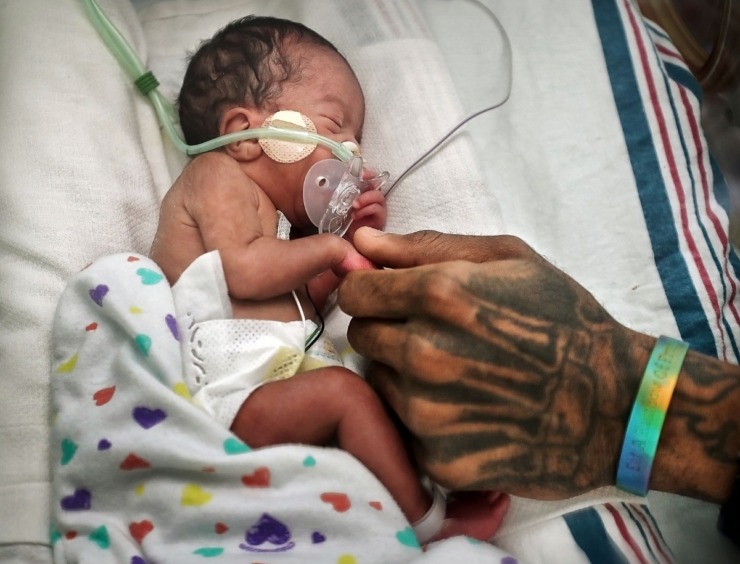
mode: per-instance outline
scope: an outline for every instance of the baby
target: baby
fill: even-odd
[[[193,359],[185,375],[195,401],[253,448],[284,443],[337,444],[361,461],[390,491],[423,543],[459,534],[487,541],[499,526],[508,505],[508,498],[494,494],[471,496],[446,505],[439,492],[430,493],[421,482],[399,434],[380,400],[361,377],[341,365],[341,360],[313,321],[344,274],[354,269],[373,267],[349,242],[358,226],[384,227],[387,210],[382,192],[368,189],[357,198],[351,211],[353,222],[345,237],[316,233],[304,206],[303,185],[308,169],[318,161],[334,158],[327,148],[273,140],[235,141],[222,149],[196,157],[189,163],[163,200],[157,232],[150,255],[171,282]],[[357,151],[364,121],[364,96],[351,66],[330,42],[301,24],[279,19],[249,16],[228,25],[200,47],[190,61],[178,100],[182,129],[189,144],[197,144],[226,134],[263,126],[279,111],[289,110],[304,126]],[[213,280],[212,272],[222,273],[224,301],[201,299],[187,288],[186,279]],[[224,331],[225,318],[233,319]]]

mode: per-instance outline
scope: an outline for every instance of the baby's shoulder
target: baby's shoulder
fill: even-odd
[[[197,156],[187,164],[180,176],[171,189],[186,193],[190,197],[198,198],[202,195],[206,195],[210,198],[216,197],[221,194],[232,198],[240,192],[242,196],[248,196],[257,185],[249,178],[234,159],[225,153],[216,151],[202,154]]]
[[[225,153],[217,151],[214,151],[198,155],[189,162],[184,169],[182,176],[185,176],[190,182],[194,181],[212,183],[221,178],[235,177],[240,180],[246,177],[236,160]]]

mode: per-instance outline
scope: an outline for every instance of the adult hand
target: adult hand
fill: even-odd
[[[353,237],[357,250],[376,264],[395,270],[351,272],[339,289],[339,306],[353,318],[349,327],[348,340],[358,352],[374,361],[368,378],[414,436],[417,457],[424,471],[435,481],[453,489],[498,489],[517,495],[545,499],[566,498],[600,486],[613,484],[624,431],[643,369],[655,339],[630,330],[615,321],[584,288],[543,259],[518,238],[508,236],[472,237],[423,232],[402,236],[361,229]]]

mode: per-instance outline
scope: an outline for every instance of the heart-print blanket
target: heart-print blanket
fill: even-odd
[[[59,562],[132,563],[214,561],[365,562],[436,561],[451,550],[475,562],[476,556],[498,554],[496,548],[460,540],[423,554],[410,526],[385,488],[355,459],[341,450],[301,445],[288,445],[252,450],[192,403],[183,380],[178,329],[171,289],[158,266],[144,256],[120,254],[100,259],[70,279],[60,300],[53,328],[52,395],[53,399],[52,440],[53,509],[51,530],[55,559]]]

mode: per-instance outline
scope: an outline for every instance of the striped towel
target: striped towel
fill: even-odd
[[[740,359],[740,317],[737,300],[737,279],[740,263],[728,240],[728,216],[722,204],[728,205],[727,186],[708,150],[699,122],[701,97],[700,87],[666,34],[655,24],[643,20],[630,0],[594,0],[594,10],[616,103],[658,272],[681,337],[693,348],[725,360],[736,362]]]
[[[647,505],[634,503],[614,502],[580,509],[514,533],[496,536],[496,544],[530,564],[541,562],[565,562],[569,564],[594,563],[602,564],[623,563],[674,563],[674,557]]]

